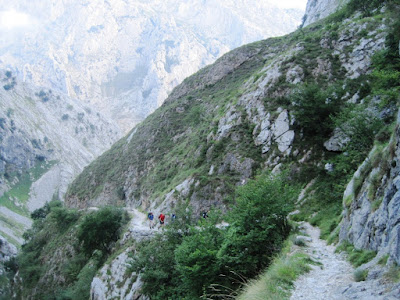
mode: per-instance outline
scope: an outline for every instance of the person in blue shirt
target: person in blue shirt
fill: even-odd
[[[154,221],[154,216],[152,212],[149,212],[148,215],[148,217],[150,225],[150,227],[149,225],[150,229],[153,229],[154,228],[154,224],[153,219]]]

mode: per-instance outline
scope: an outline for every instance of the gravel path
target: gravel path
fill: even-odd
[[[343,294],[347,289],[347,287],[353,283],[353,273],[354,271],[351,265],[345,260],[344,256],[335,253],[335,247],[326,244],[326,241],[319,239],[320,230],[312,226],[308,223],[304,223],[303,226],[306,232],[311,238],[305,251],[309,254],[312,259],[321,263],[321,266],[312,266],[312,270],[299,278],[295,283],[295,289],[290,299],[293,300],[301,299],[310,300],[323,300],[327,299],[331,300],[340,299],[350,299]]]

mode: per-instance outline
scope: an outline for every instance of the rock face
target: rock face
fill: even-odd
[[[341,226],[340,237],[341,241],[350,241],[357,249],[368,249],[376,251],[380,257],[386,254],[390,255],[390,260],[400,264],[400,148],[400,131],[398,128],[389,145],[383,149],[374,148],[370,155],[363,164],[357,171],[348,186],[344,195],[344,201],[345,207],[343,219]],[[400,125],[400,112],[396,123]]]
[[[185,78],[230,50],[244,44],[272,36],[279,36],[292,31],[299,25],[303,12],[299,10],[278,8],[267,1],[235,1],[231,0],[215,1],[192,0],[188,1],[169,0],[133,1],[122,0],[114,1],[70,1],[64,2],[48,0],[33,4],[29,1],[19,0],[9,5],[14,9],[28,14],[31,22],[28,27],[11,33],[12,39],[4,32],[2,40],[4,46],[0,48],[0,66],[13,68],[21,79],[40,86],[44,86],[67,93],[71,97],[80,99],[88,103],[95,104],[99,111],[115,120],[126,132],[161,105],[173,88]],[[6,3],[2,9],[7,10]],[[19,42],[14,41],[17,35]]]
[[[341,6],[345,4],[349,0],[308,0],[306,10],[303,20],[303,26],[307,26],[315,22],[328,16],[338,10]]]
[[[0,72],[0,77],[3,83],[0,89],[0,96],[2,100],[0,104],[0,196],[4,204],[0,205],[0,233],[18,243],[22,243],[22,234],[31,224],[29,213],[55,198],[62,198],[70,182],[85,166],[109,147],[120,135],[118,129],[88,106],[83,106],[80,102],[47,89],[34,88],[15,79],[11,72]],[[10,82],[14,82],[10,88],[6,87]]]

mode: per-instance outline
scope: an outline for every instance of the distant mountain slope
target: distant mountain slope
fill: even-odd
[[[49,0],[33,3],[29,1],[19,0],[9,4],[4,3],[4,10],[9,6],[30,15],[32,24],[18,31],[9,33],[13,39],[17,36],[18,40],[11,43],[7,31],[3,31],[0,60],[3,67],[11,67],[18,70],[18,77],[40,86],[47,86],[96,105],[102,113],[111,116],[126,132],[162,104],[170,91],[185,78],[230,50],[244,44],[272,36],[279,36],[294,30],[300,23],[303,12],[295,9],[288,10],[275,7],[267,1],[243,0],[203,1],[199,0],[181,1],[174,0],[128,1],[72,1],[64,2]]]
[[[18,244],[22,243],[22,233],[30,226],[29,213],[38,208],[53,198],[62,198],[70,181],[91,161],[111,146],[119,134],[118,129],[103,118],[92,109],[74,100],[47,89],[42,89],[30,86],[17,80],[11,72],[0,72],[1,83],[0,90],[0,229],[0,235],[4,235],[8,240]]]

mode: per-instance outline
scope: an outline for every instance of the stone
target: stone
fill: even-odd
[[[324,142],[324,146],[328,151],[339,152],[343,150],[350,140],[338,127],[334,131],[332,136],[328,141]]]
[[[333,172],[334,170],[334,164],[330,163],[326,163],[324,167],[325,170],[329,173]]]

